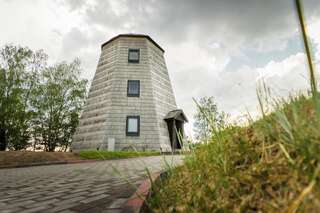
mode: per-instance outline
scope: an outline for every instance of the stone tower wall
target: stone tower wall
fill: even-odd
[[[162,150],[170,151],[171,149],[169,136],[168,132],[168,128],[166,123],[163,119],[168,112],[177,108],[173,91],[171,83],[168,72],[166,66],[164,56],[162,51],[160,50],[149,41],[149,57],[151,68],[151,76],[152,82],[154,89],[153,91],[154,95],[154,99],[156,103],[157,116],[157,120],[160,132],[160,143]]]
[[[83,112],[80,119],[79,125],[73,139],[73,146],[72,144],[74,150],[81,149],[97,149],[104,140],[106,128],[106,116],[109,111],[111,107],[111,99],[110,95],[112,86],[112,82],[111,80],[112,76],[115,71],[115,66],[117,54],[117,47],[115,43],[111,43],[111,44],[105,47],[101,53],[95,75],[92,82],[86,102],[84,108]]]

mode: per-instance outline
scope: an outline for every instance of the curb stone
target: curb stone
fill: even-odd
[[[147,200],[150,195],[151,197],[151,184],[150,179],[145,179],[140,185],[136,191],[127,201],[124,205],[123,208],[122,213],[140,213],[143,209],[147,208],[146,200]],[[153,182],[157,182],[160,178],[165,177],[167,173],[165,172],[159,172],[151,175]]]

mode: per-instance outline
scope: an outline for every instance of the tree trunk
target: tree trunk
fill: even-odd
[[[2,129],[1,127],[0,132],[0,151],[5,151],[7,146],[6,133],[5,129]]]
[[[56,145],[55,144],[54,142],[50,141],[48,145],[48,151],[50,152],[54,152],[55,150]]]
[[[55,147],[51,147],[51,145],[48,150],[50,152],[54,152],[55,151]]]

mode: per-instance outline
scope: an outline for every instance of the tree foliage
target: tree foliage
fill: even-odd
[[[70,64],[62,63],[48,67],[47,62],[48,56],[42,51],[38,51],[34,52],[28,48],[7,45],[0,50],[0,150],[10,149],[17,150],[24,149],[32,142],[38,142],[45,145],[46,150],[53,151],[57,145],[67,147],[70,145],[72,135],[75,129],[86,92],[86,81],[79,79],[80,63],[76,60]]]
[[[8,147],[14,149],[21,149],[25,147],[29,141],[31,132],[30,129],[30,121],[34,115],[30,101],[30,97],[32,94],[33,87],[35,83],[36,73],[40,71],[46,60],[46,56],[42,51],[34,52],[27,48],[18,47],[7,45],[0,51],[0,129],[0,150],[4,150]]]
[[[71,142],[72,136],[75,131],[78,121],[79,114],[86,94],[86,80],[79,80],[80,68],[80,64],[77,59],[70,64],[64,63],[64,62],[45,69],[41,76],[40,82],[37,88],[34,103],[34,107],[38,116],[35,120],[35,129],[36,141],[40,141],[45,147],[46,151],[53,151],[57,145],[67,148]]]
[[[223,112],[219,112],[216,104],[213,97],[202,97],[199,101],[195,101],[197,106],[197,110],[195,115],[194,116],[194,128],[195,136],[197,140],[205,142],[212,137],[215,132],[225,126],[225,122],[227,115]]]

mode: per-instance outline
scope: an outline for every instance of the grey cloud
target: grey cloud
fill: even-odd
[[[83,7],[87,6],[88,1],[86,0],[67,0],[67,4],[70,10],[71,11],[78,10],[82,8]],[[62,4],[65,2],[62,0],[55,0],[58,4]]]
[[[128,7],[124,13],[118,14],[112,8],[110,1],[98,1],[94,7],[88,7],[86,10],[86,17],[89,23],[96,24],[101,26],[114,27],[124,31],[129,30],[142,33],[147,33],[157,38],[166,43],[171,42],[171,43],[180,42],[190,37],[200,43],[206,43],[214,40],[232,48],[236,45],[237,49],[243,45],[249,46],[254,45],[261,46],[260,42],[267,43],[269,41],[286,38],[292,34],[298,25],[295,14],[293,0],[226,0],[222,1],[218,0],[206,0],[202,1],[186,0],[164,0],[160,1],[140,0],[127,0],[119,2],[123,2],[123,7]],[[313,0],[306,1],[306,11],[311,15],[315,15],[320,7],[320,2]],[[75,0],[69,0],[71,7],[75,8]],[[270,45],[277,45],[277,43],[270,43]]]
[[[70,55],[74,57],[79,51],[80,50],[88,45],[88,40],[86,34],[78,29],[79,28],[72,28],[70,32],[66,34],[63,38],[62,43],[63,48],[62,51],[66,56]],[[74,51],[77,50],[77,52]]]
[[[73,28],[62,38],[62,46],[60,56],[61,60],[72,60],[77,57],[81,59],[83,71],[82,76],[90,80],[92,78],[95,70],[100,52],[100,45],[104,42],[106,38],[105,36],[105,32],[99,30],[94,28],[91,28],[86,30],[82,30],[78,28]],[[90,29],[93,31],[89,34]]]

